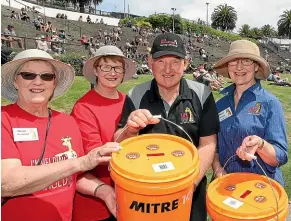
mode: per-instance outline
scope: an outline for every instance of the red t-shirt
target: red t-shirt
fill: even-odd
[[[76,102],[71,114],[76,120],[82,134],[83,142],[84,152],[87,153],[94,148],[101,146],[106,143],[113,141],[113,137],[120,119],[123,106],[124,105],[125,95],[119,92],[119,99],[111,99],[103,97],[97,93],[94,89],[92,89]],[[76,192],[73,211],[73,220],[78,221],[83,221],[102,220],[107,218],[110,216],[110,212],[107,208],[106,204],[100,199],[90,196],[86,196]],[[108,165],[98,165],[93,171],[92,169],[93,174],[107,184],[113,186],[114,184],[110,177],[110,174],[108,170]]]
[[[76,174],[56,182],[44,189],[35,193],[21,196],[10,199],[2,208],[2,220],[23,221],[68,221],[72,219],[72,208],[76,185]],[[1,141],[2,159],[16,158],[21,160],[23,166],[35,166],[41,154],[44,142],[45,134],[47,126],[48,117],[37,117],[23,110],[16,104],[6,106],[2,107]],[[81,134],[75,121],[70,115],[52,111],[51,123],[47,139],[46,147],[43,159],[41,164],[48,164],[74,157],[79,157],[83,155]],[[27,132],[30,128],[36,128],[37,132],[32,137],[38,137],[38,140],[32,141],[13,141],[17,137],[13,133],[13,128],[19,130],[24,127]]]

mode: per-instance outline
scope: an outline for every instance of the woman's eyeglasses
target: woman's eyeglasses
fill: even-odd
[[[227,65],[233,66],[237,65],[240,60],[241,62],[241,64],[245,66],[249,66],[253,64],[254,62],[253,60],[247,59],[236,59],[227,63],[229,64]]]
[[[96,67],[99,67],[101,71],[106,72],[110,72],[113,68],[115,72],[115,73],[122,74],[124,73],[124,68],[120,66],[115,66],[115,67],[108,65],[99,65]]]
[[[28,80],[33,80],[39,75],[41,79],[41,80],[46,81],[51,81],[56,78],[56,75],[55,74],[47,73],[38,74],[29,72],[21,72],[16,75],[21,75],[23,79]]]

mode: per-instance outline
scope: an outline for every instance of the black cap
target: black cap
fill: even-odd
[[[186,57],[186,51],[182,40],[178,35],[171,33],[165,33],[158,35],[154,40],[153,45],[151,50],[151,54],[154,59],[155,59],[162,56],[168,55],[172,55],[184,58]]]

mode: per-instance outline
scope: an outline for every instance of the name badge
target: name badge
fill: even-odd
[[[232,116],[233,114],[229,106],[228,108],[224,110],[219,113],[219,118],[220,122]]]
[[[12,127],[13,131],[14,142],[21,141],[34,141],[39,140],[37,129],[38,128],[13,128]]]

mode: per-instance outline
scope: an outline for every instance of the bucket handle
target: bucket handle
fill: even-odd
[[[271,180],[266,173],[263,168],[260,164],[257,159],[257,156],[255,156],[246,152],[246,154],[250,156],[257,164],[263,172],[265,176],[266,176],[272,190],[276,203],[276,218],[273,218],[277,221],[279,221],[279,208],[277,196],[276,196],[274,188],[272,184]],[[233,155],[227,159],[227,160],[222,168],[224,170],[227,164],[228,164],[230,160],[236,156],[238,155],[236,154]],[[213,175],[213,180],[216,174],[220,168],[216,169],[216,170]]]
[[[161,119],[167,122],[176,126],[177,127],[186,134],[192,144],[194,145],[193,141],[190,135],[179,125],[169,120],[164,118],[160,115],[153,115],[153,118],[157,119]],[[118,135],[114,141],[115,143],[121,135],[122,134],[125,132],[128,127],[128,125],[126,125],[121,131],[119,135]]]

